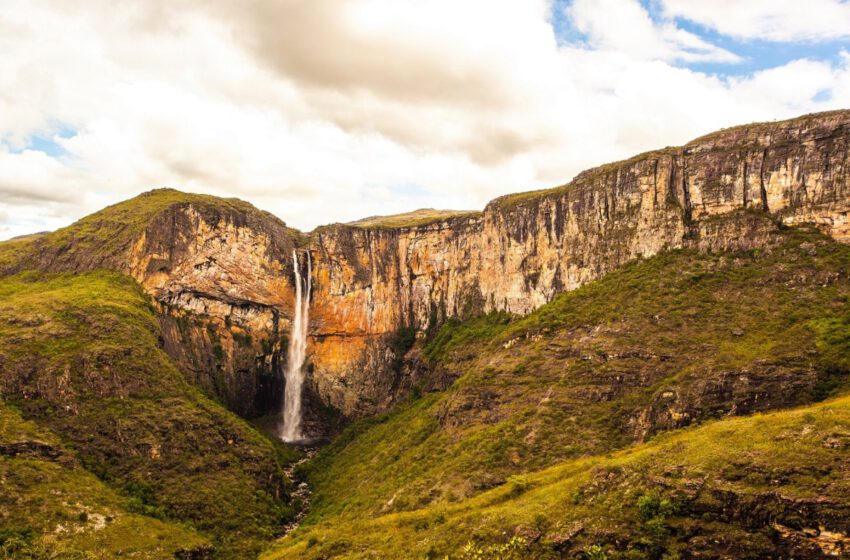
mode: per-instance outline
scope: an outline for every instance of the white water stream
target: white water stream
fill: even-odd
[[[311,291],[311,263],[309,251],[307,255],[306,296],[302,297],[304,289],[297,253],[293,249],[293,258],[295,273],[295,290],[296,296],[294,313],[288,345],[287,366],[285,373],[285,390],[283,408],[283,420],[280,432],[281,439],[286,442],[294,442],[304,439],[301,429],[302,411],[302,389],[304,378],[303,366],[305,362],[309,319],[309,307]]]

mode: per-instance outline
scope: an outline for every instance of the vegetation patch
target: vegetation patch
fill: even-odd
[[[370,558],[506,558],[671,559],[689,557],[761,558],[794,555],[794,544],[776,537],[773,523],[812,527],[829,518],[827,529],[847,535],[846,513],[850,511],[850,467],[845,448],[823,445],[836,432],[850,439],[850,398],[843,397],[820,404],[750,417],[728,418],[660,436],[650,441],[607,455],[572,459],[527,475],[529,489],[518,494],[507,484],[454,503],[424,506],[413,511],[343,519],[333,514],[315,518],[263,557],[269,559]],[[769,472],[782,478],[760,481],[728,467],[738,465],[748,473]],[[819,496],[816,514],[804,504],[812,503],[812,496]],[[437,515],[443,520],[438,524],[431,522]]]
[[[39,560],[54,558],[80,559],[91,558],[91,550],[110,557],[156,558],[173,557],[176,553],[206,550],[210,544],[208,539],[185,525],[146,517],[135,512],[130,500],[116,492],[78,464],[73,451],[63,445],[59,437],[29,421],[24,421],[16,409],[0,401],[0,478],[4,481],[0,493],[3,503],[0,513],[0,557]],[[42,453],[26,453],[27,448],[42,449]]]

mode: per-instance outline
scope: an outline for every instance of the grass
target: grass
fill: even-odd
[[[505,312],[495,312],[463,321],[453,317],[448,319],[444,325],[426,343],[423,350],[426,358],[432,362],[437,362],[441,357],[450,355],[460,349],[472,344],[491,340],[498,334],[504,331],[504,327],[510,323],[512,316]]]
[[[532,511],[544,511],[545,525],[559,523],[567,503],[588,493],[582,487],[594,466],[613,468],[625,460],[633,471],[629,484],[644,487],[651,465],[673,469],[682,460],[709,477],[729,472],[731,458],[740,456],[745,474],[789,468],[786,456],[802,461],[804,476],[789,489],[801,494],[821,488],[831,479],[814,467],[823,460],[835,462],[835,453],[820,450],[810,439],[798,452],[773,439],[760,416],[699,426],[734,414],[754,414],[816,402],[841,393],[847,387],[850,332],[850,249],[810,229],[788,229],[777,244],[760,251],[709,254],[681,250],[638,261],[555,300],[522,319],[499,314],[446,323],[424,346],[424,354],[439,374],[457,379],[446,392],[428,394],[385,416],[356,424],[303,469],[314,489],[313,506],[303,528],[278,557],[386,557],[405,549],[401,543],[432,543],[436,554],[449,554],[477,534],[486,543],[498,543],[511,524],[527,524]],[[615,539],[605,540],[604,527],[630,526],[637,548],[642,532],[623,504],[636,504],[636,496],[616,494],[597,498],[612,508],[587,512],[609,549]],[[847,400],[837,409],[814,407],[811,414],[826,414],[838,434],[845,431]],[[439,514],[446,519],[445,527],[407,530]],[[718,527],[725,539],[741,528],[723,521]],[[667,441],[686,446],[688,454],[670,451]],[[805,412],[764,417],[799,420]],[[691,428],[673,441],[663,432]],[[753,440],[759,442],[753,455],[742,452]],[[556,484],[543,472],[574,481]],[[426,555],[428,546],[411,544],[411,550]],[[657,539],[674,531],[658,526]],[[301,547],[309,538],[318,543],[309,550]],[[726,444],[712,443],[711,437],[723,437]],[[742,486],[753,489],[756,479]]]
[[[151,304],[134,280],[116,273],[99,271],[79,275],[26,272],[0,279],[0,385],[5,402],[16,406],[24,418],[53,433],[78,456],[81,465],[126,498],[130,511],[189,526],[216,545],[218,558],[246,558],[257,553],[293,513],[285,500],[284,454],[252,427],[190,386],[158,343],[158,325]]]
[[[770,556],[776,549],[770,522],[808,527],[813,521],[795,513],[795,504],[805,503],[811,496],[821,496],[825,504],[821,513],[825,518],[848,509],[850,463],[845,446],[850,445],[850,398],[846,397],[794,410],[713,421],[697,427],[663,435],[649,442],[607,455],[577,458],[525,476],[520,489],[509,483],[455,503],[427,506],[414,511],[345,520],[329,516],[302,528],[263,558],[385,558],[403,556],[409,558],[462,558],[469,542],[480,549],[509,543],[513,535],[531,534],[535,541],[524,546],[523,558],[561,558],[563,554],[596,549],[609,558],[671,558],[689,549],[730,557],[755,558]],[[761,508],[751,521],[743,522],[733,516],[747,513],[746,507]],[[844,443],[823,445],[840,439]],[[565,536],[576,535],[564,543]]]

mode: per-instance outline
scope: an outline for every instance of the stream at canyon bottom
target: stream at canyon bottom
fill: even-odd
[[[298,460],[289,465],[284,470],[286,476],[296,484],[295,488],[291,494],[292,502],[299,505],[298,510],[293,520],[283,526],[283,535],[287,535],[296,529],[309,511],[311,499],[311,490],[308,483],[303,480],[297,480],[296,473],[299,466],[306,463],[315,456],[319,449],[318,447],[308,447],[303,449],[304,455]]]

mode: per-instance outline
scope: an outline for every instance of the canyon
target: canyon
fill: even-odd
[[[211,198],[158,188],[130,202],[146,211],[132,221],[122,220],[123,203],[93,215],[65,229],[20,241],[25,256],[0,260],[3,272],[33,268],[78,272],[106,267],[133,276],[155,301],[165,347],[191,381],[244,417],[274,415],[283,399],[284,358],[295,310],[295,253],[310,256],[312,285],[306,364],[304,431],[310,438],[333,434],[349,420],[387,410],[416,387],[435,383],[420,359],[402,360],[410,345],[397,343],[406,332],[420,338],[451,317],[464,318],[495,311],[526,314],[551,300],[556,294],[582,286],[631,261],[674,249],[695,248],[704,251],[759,248],[769,244],[774,226],[812,223],[835,240],[850,242],[850,177],[847,170],[850,141],[850,111],[835,111],[781,122],[747,125],[713,133],[676,148],[666,148],[586,171],[564,186],[501,197],[490,202],[482,212],[426,213],[425,218],[378,218],[359,223],[322,226],[307,234],[291,229],[276,217],[235,199],[219,204]]]
[[[849,110],[722,130],[676,148],[666,148],[583,172],[564,186],[495,198],[481,212],[424,210],[299,231],[246,202],[164,188],[152,190],[84,218],[64,229],[0,242],[0,468],[8,511],[0,507],[0,544],[20,550],[114,550],[154,558],[310,558],[415,557],[552,558],[773,557],[822,558],[850,551],[848,516],[850,340]]]

